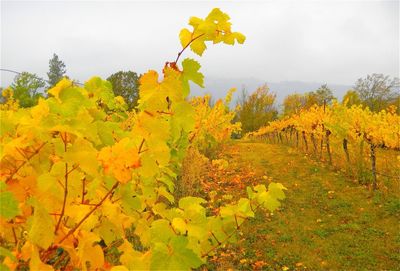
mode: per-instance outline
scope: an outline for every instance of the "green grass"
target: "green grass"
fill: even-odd
[[[244,246],[244,253],[237,257],[249,259],[253,262],[261,259],[267,263],[263,270],[280,270],[284,269],[297,270],[400,270],[400,224],[400,194],[398,189],[373,192],[317,161],[313,157],[307,156],[289,147],[269,144],[249,142],[237,142],[230,147],[235,155],[230,154],[228,149],[226,157],[230,164],[237,168],[249,166],[256,172],[256,183],[266,182],[261,176],[272,177],[274,182],[280,182],[288,188],[283,206],[272,216],[260,212],[255,219],[248,221],[242,230],[247,241],[230,248],[238,250]],[[231,265],[232,269],[246,270],[251,269],[249,264]],[[230,261],[224,264],[222,269],[226,269]],[[236,262],[230,259],[231,263]],[[238,190],[238,195],[242,193]]]

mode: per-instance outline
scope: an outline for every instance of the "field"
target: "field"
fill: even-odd
[[[266,270],[398,270],[400,263],[399,253],[400,249],[400,233],[399,229],[400,209],[400,193],[398,180],[387,180],[388,189],[384,191],[372,191],[340,172],[336,171],[311,157],[303,154],[290,147],[280,145],[239,141],[224,149],[221,156],[229,162],[229,167],[219,175],[225,187],[221,193],[228,193],[240,197],[242,193],[241,183],[252,184],[264,179],[280,182],[288,188],[287,198],[277,213],[262,212],[254,219],[250,220],[243,229],[243,237],[237,245],[229,246],[220,252],[220,256],[215,259],[214,267],[220,270],[232,269],[237,270],[259,269]],[[234,176],[246,176],[238,183]]]

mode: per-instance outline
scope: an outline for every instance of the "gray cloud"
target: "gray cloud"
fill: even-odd
[[[399,75],[399,1],[349,1],[243,2],[54,2],[21,2],[1,1],[1,67],[21,71],[29,71],[45,77],[48,69],[48,61],[54,51],[66,64],[69,77],[84,81],[94,74],[105,77],[119,70],[133,70],[141,74],[150,69],[160,70],[165,62],[173,60],[180,47],[178,36],[180,29],[186,27],[189,16],[204,17],[214,7],[219,7],[230,15],[235,29],[245,34],[247,38],[245,45],[232,47],[220,45],[212,46],[201,59],[188,51],[185,56],[200,59],[205,77],[236,78],[256,78],[261,81],[275,82],[296,80],[351,85],[358,78],[370,73],[382,73],[394,76]],[[1,86],[10,84],[14,75],[1,72]]]

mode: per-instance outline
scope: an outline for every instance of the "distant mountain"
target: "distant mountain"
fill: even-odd
[[[223,98],[231,87],[238,88],[233,99],[233,104],[235,104],[238,96],[243,88],[249,93],[253,92],[258,87],[266,83],[269,87],[271,91],[277,93],[277,103],[278,105],[282,104],[283,100],[288,94],[297,93],[304,93],[309,91],[313,91],[319,88],[325,82],[314,82],[292,81],[270,82],[254,78],[247,78],[231,79],[209,77],[205,79],[205,88],[203,89],[195,85],[192,85],[192,96],[197,96],[207,94],[205,93],[211,94],[214,99]],[[332,84],[328,84],[328,86],[333,92],[334,96],[341,100],[346,91],[353,87],[350,85]]]

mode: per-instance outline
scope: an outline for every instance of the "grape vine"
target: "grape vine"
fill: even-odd
[[[32,270],[118,270],[161,269],[188,270],[199,267],[206,262],[209,255],[213,255],[222,244],[234,241],[237,231],[245,220],[252,217],[259,207],[274,211],[285,197],[282,184],[272,183],[247,189],[248,197],[222,207],[217,215],[208,215],[204,206],[205,199],[193,197],[183,197],[177,203],[173,195],[175,181],[187,149],[202,124],[195,116],[203,117],[187,99],[190,92],[189,81],[203,86],[203,75],[199,72],[200,64],[192,59],[184,59],[179,67],[178,60],[187,47],[201,56],[206,48],[206,42],[231,44],[244,42],[245,37],[237,32],[231,32],[230,16],[214,8],[205,19],[190,17],[189,24],[194,30],[183,29],[179,34],[182,49],[174,62],[167,62],[161,76],[155,71],[149,71],[140,78],[140,96],[137,111],[127,112],[122,97],[114,97],[110,83],[97,77],[92,78],[82,86],[78,86],[68,79],[64,79],[48,92],[49,98],[39,100],[38,105],[25,109],[10,104],[1,108],[0,156],[1,176],[0,188],[1,269],[14,270],[28,267]],[[116,248],[119,256],[115,264],[108,262],[104,254],[112,247]],[[136,247],[129,241],[126,232],[131,228],[140,245]]]
[[[328,162],[332,165],[332,150],[331,140],[340,141],[347,164],[350,165],[349,144],[361,146],[361,151],[365,141],[369,148],[369,154],[371,162],[372,184],[375,190],[377,185],[376,152],[377,148],[396,151],[400,150],[400,117],[396,112],[396,108],[393,107],[376,113],[360,105],[354,105],[349,108],[344,104],[335,103],[331,106],[315,106],[303,111],[299,113],[283,119],[271,122],[266,126],[259,129],[258,131],[250,133],[247,136],[251,138],[266,138],[274,142],[294,142],[298,148],[302,141],[306,152],[311,151],[317,156],[325,149],[328,156]],[[342,150],[335,150],[336,153]]]

